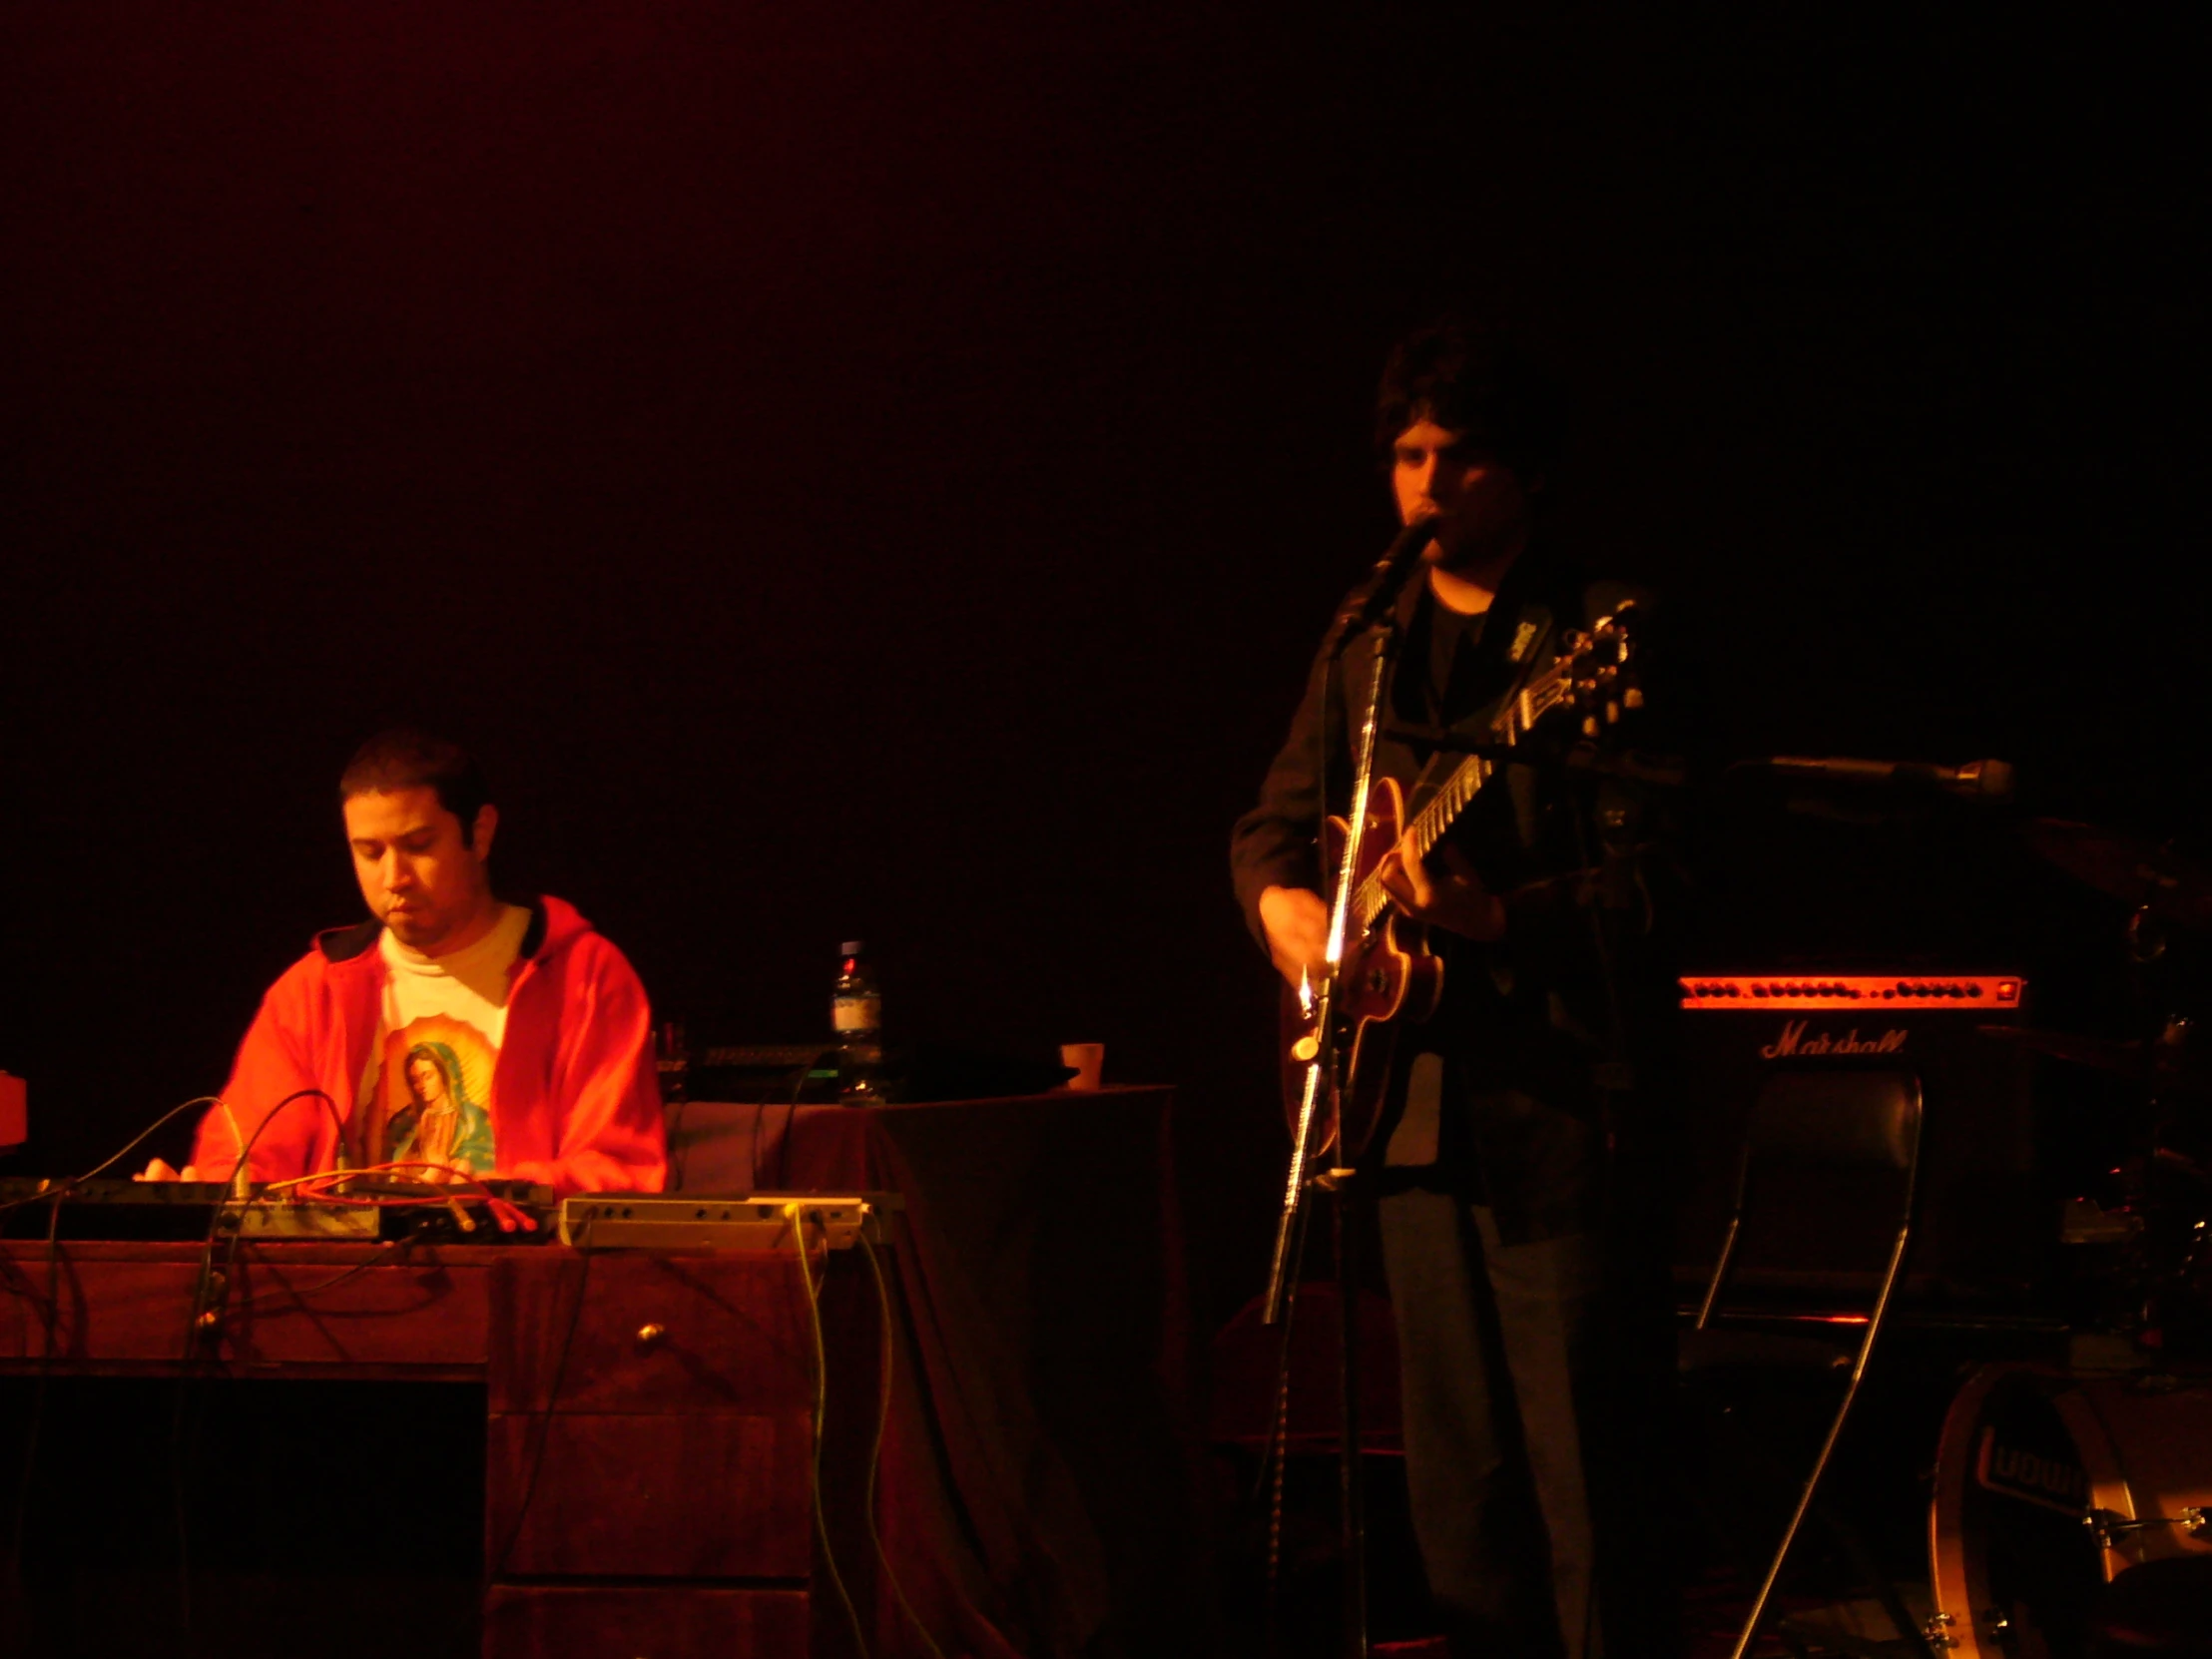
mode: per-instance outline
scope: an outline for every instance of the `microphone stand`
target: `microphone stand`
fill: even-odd
[[[1290,1265],[1309,1173],[1314,1125],[1324,1109],[1336,1114],[1342,1097],[1336,1008],[1337,974],[1343,955],[1356,876],[1363,852],[1382,705],[1396,645],[1395,602],[1406,581],[1418,567],[1418,555],[1434,537],[1433,520],[1421,519],[1402,528],[1367,582],[1350,597],[1332,626],[1319,665],[1315,776],[1317,834],[1327,826],[1329,696],[1337,666],[1363,631],[1374,631],[1376,651],[1356,752],[1351,810],[1331,902],[1331,920],[1321,986],[1302,986],[1302,996],[1314,1018],[1315,1052],[1310,1056],[1263,1308],[1264,1324],[1283,1322],[1291,1289]]]
[[[1315,1051],[1308,1064],[1263,1309],[1264,1323],[1280,1323],[1293,1290],[1289,1271],[1293,1240],[1310,1175],[1315,1126],[1324,1113],[1337,1116],[1343,1084],[1337,1013],[1337,973],[1342,960],[1356,878],[1364,847],[1381,703],[1395,645],[1395,627],[1377,629],[1375,661],[1357,749],[1351,811],[1334,887],[1329,933],[1322,982],[1312,993]],[[1324,658],[1322,673],[1332,676],[1336,657]],[[1325,683],[1321,725],[1325,730],[1327,713]],[[1320,792],[1326,794],[1326,773],[1320,774]]]
[[[1374,629],[1375,659],[1357,749],[1351,810],[1334,894],[1320,1026],[1321,1048],[1312,1064],[1300,1124],[1300,1146],[1305,1146],[1316,1093],[1325,1085],[1336,1128],[1338,1164],[1312,1178],[1334,1197],[1332,1215],[1340,1331],[1340,1545],[1343,1557],[1343,1653],[1347,1659],[1369,1659],[1368,1588],[1359,1352],[1361,1201],[1365,1196],[1345,1134],[1343,1105],[1345,1045],[1339,1041],[1335,994],[1365,842],[1381,709],[1397,643],[1395,619],[1387,619]],[[1304,1181],[1302,1161],[1294,1151],[1294,1180]],[[1286,1202],[1297,1204],[1301,1188],[1293,1186]]]
[[[1373,589],[1341,617],[1324,660],[1318,727],[1317,816],[1326,824],[1328,694],[1336,666],[1366,624],[1376,649],[1356,746],[1350,813],[1334,883],[1323,980],[1312,998],[1315,1050],[1308,1063],[1263,1310],[1265,1324],[1284,1324],[1283,1371],[1279,1380],[1278,1434],[1286,1434],[1290,1323],[1307,1189],[1316,1185],[1333,1194],[1334,1269],[1338,1287],[1340,1354],[1340,1545],[1343,1557],[1343,1653],[1350,1659],[1369,1659],[1368,1592],[1359,1362],[1360,1186],[1343,1134],[1344,1044],[1340,1039],[1337,993],[1357,878],[1364,857],[1382,705],[1398,643],[1394,596],[1428,537],[1414,525],[1385,556]],[[1337,1124],[1339,1166],[1312,1171],[1316,1123],[1326,1112]],[[1285,1457],[1288,1447],[1279,1440],[1276,1456]]]
[[[1318,665],[1315,780],[1317,836],[1327,830],[1329,700],[1338,665],[1360,635],[1373,631],[1375,652],[1356,748],[1351,808],[1331,900],[1331,918],[1321,985],[1302,985],[1302,1001],[1314,1018],[1313,1036],[1263,1307],[1263,1323],[1283,1327],[1276,1415],[1277,1521],[1280,1517],[1282,1460],[1287,1456],[1291,1321],[1295,1306],[1296,1263],[1303,1255],[1305,1196],[1310,1185],[1335,1194],[1335,1263],[1340,1305],[1340,1478],[1344,1651],[1349,1659],[1369,1659],[1366,1539],[1358,1383],[1358,1219],[1352,1210],[1355,1171],[1348,1165],[1312,1172],[1316,1124],[1326,1111],[1335,1121],[1342,1154],[1344,1083],[1336,990],[1364,848],[1382,707],[1397,643],[1396,600],[1435,533],[1431,520],[1417,520],[1401,529],[1368,581],[1355,591],[1333,623]]]

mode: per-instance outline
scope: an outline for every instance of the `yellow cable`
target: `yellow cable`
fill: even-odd
[[[864,1515],[870,1542],[900,1610],[934,1659],[945,1659],[944,1654],[909,1603],[879,1535],[874,1512],[877,1471],[892,1399],[893,1328],[887,1286],[878,1258],[865,1232],[866,1206],[862,1206],[862,1224],[857,1236],[874,1282],[880,1318],[880,1376],[877,1419],[867,1467]]]
[[[827,1401],[827,1352],[816,1287],[808,1260],[808,1248],[804,1229],[809,1207],[794,1200],[783,1205],[782,1212],[790,1224],[810,1318],[815,1364],[815,1381],[810,1484],[815,1530],[823,1550],[826,1572],[845,1613],[862,1659],[869,1659],[869,1650],[861,1621],[834,1558],[826,1523],[821,1476],[821,1464]]]

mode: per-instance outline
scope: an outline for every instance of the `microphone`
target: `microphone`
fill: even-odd
[[[1337,656],[1357,633],[1381,621],[1390,611],[1418,563],[1420,555],[1435,537],[1436,519],[1433,515],[1414,520],[1400,531],[1376,566],[1371,576],[1351,595],[1332,628],[1328,656]]]
[[[1867,785],[1932,786],[1951,795],[1993,803],[2010,801],[2014,787],[2014,768],[2007,762],[1995,759],[1976,760],[1951,767],[1931,763],[1844,757],[1816,758],[1777,755],[1759,763],[1776,775]]]

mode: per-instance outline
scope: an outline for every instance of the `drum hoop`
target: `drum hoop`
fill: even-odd
[[[2046,1369],[2002,1361],[1980,1367],[1958,1390],[1945,1414],[1938,1437],[1936,1486],[1929,1513],[1930,1551],[1933,1599],[1940,1630],[1949,1640],[1948,1652],[1962,1659],[2003,1659],[2002,1654],[1984,1654],[1976,1630],[1969,1585],[1984,1575],[1980,1539],[1964,1536],[1965,1491],[1978,1450],[1974,1444],[1982,1403],[1992,1391],[2014,1376],[2048,1376]]]
[[[2053,1406],[2072,1435],[2089,1482],[2089,1500],[2092,1510],[2106,1511],[2124,1520],[2137,1519],[2134,1497],[2112,1435],[2093,1398],[2077,1380],[2053,1398]],[[2099,1563],[2107,1583],[2135,1561],[2118,1547],[2118,1539],[2099,1546]],[[2131,1539],[2138,1535],[2129,1532],[2120,1536]]]

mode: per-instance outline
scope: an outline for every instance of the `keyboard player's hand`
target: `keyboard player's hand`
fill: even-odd
[[[132,1179],[140,1182],[161,1181],[176,1181],[195,1182],[201,1179],[196,1166],[189,1163],[181,1170],[174,1169],[157,1156],[150,1163],[145,1171],[135,1174]]]

